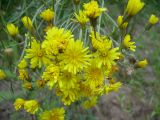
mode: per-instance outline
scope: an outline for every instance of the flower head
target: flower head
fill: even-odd
[[[89,20],[83,11],[81,11],[80,9],[79,14],[74,13],[76,14],[74,14],[77,22],[80,22],[78,23],[82,26],[84,26]]]
[[[158,23],[159,19],[158,17],[152,14],[149,19],[149,23],[153,25],[157,23]]]
[[[143,68],[144,68],[148,65],[148,61],[145,59],[141,61],[139,61],[136,65],[136,67]]]
[[[53,110],[43,112],[40,116],[40,120],[64,120],[64,116],[65,112],[64,108],[56,108],[52,109]]]
[[[135,47],[135,42],[131,42],[131,36],[128,34],[127,34],[124,39],[123,42],[123,46],[128,49],[134,52],[135,52],[136,46]]]
[[[26,102],[25,100],[24,106],[24,110],[25,110],[30,113],[33,114],[34,114],[38,111],[39,107],[38,102],[35,100],[27,100]]]
[[[84,8],[84,12],[88,18],[95,18],[99,17],[102,12],[107,10],[105,9],[107,8],[100,8],[98,5],[97,1],[91,0],[93,1],[91,1],[88,3],[84,3],[83,8]]]
[[[24,59],[23,59],[19,62],[18,67],[18,68],[22,69],[26,68],[28,64],[26,63],[28,62]]]
[[[59,78],[59,82],[58,80],[59,86],[61,88],[65,88],[69,89],[70,88],[74,88],[76,83],[77,85],[78,83],[77,84],[78,80],[78,77],[76,75],[65,70],[64,70]]]
[[[33,26],[31,19],[27,16],[25,16],[21,19],[26,29],[31,30],[32,30]]]
[[[128,22],[124,22],[123,17],[124,16],[118,16],[117,21],[117,23],[119,27],[124,29],[128,26]]]
[[[92,97],[92,98],[83,102],[82,105],[85,109],[88,109],[96,105],[97,103],[97,97]]]
[[[52,20],[54,16],[54,11],[51,10],[51,9],[48,9],[44,10],[42,13],[41,11],[40,17],[44,19],[44,20],[48,22]]]
[[[26,49],[26,54],[25,58],[30,59],[31,59],[31,63],[30,61],[31,64],[31,68],[36,68],[37,67],[41,68],[43,63],[45,65],[46,65],[50,63],[50,60],[49,60],[44,48],[42,48],[40,42],[35,40],[34,38],[31,42],[31,48]]]
[[[8,23],[7,26],[7,30],[10,35],[13,36],[17,35],[19,32],[18,27],[11,23]]]
[[[6,78],[6,76],[5,72],[1,69],[0,70],[0,80],[2,80]]]
[[[23,88],[30,90],[32,89],[32,83],[27,81],[26,80],[23,84]]]
[[[65,51],[63,55],[63,59],[62,63],[64,66],[64,70],[68,70],[67,71],[72,73],[75,74],[81,70],[88,65],[89,65],[89,61],[88,63],[90,56],[89,54],[88,56],[88,48],[84,48],[83,46],[83,42],[79,40],[73,41],[75,40],[71,40],[68,45],[66,50]]]
[[[119,59],[119,57],[120,53],[118,52],[119,48],[118,47],[114,48],[112,48],[112,41],[105,37],[106,36],[100,36],[97,32],[96,34],[96,38],[92,36],[92,43],[94,48],[94,44],[95,44],[95,48],[97,49],[96,53],[94,55],[95,57],[98,61],[98,66],[101,67],[102,65],[110,67],[115,63],[115,60]],[[95,43],[98,43],[97,46]]]
[[[59,67],[52,64],[48,66],[43,74],[42,78],[47,82],[47,84],[50,88],[50,90],[57,81],[59,76],[59,71],[60,73],[59,68]]]
[[[16,110],[18,110],[22,108],[23,108],[25,102],[26,101],[20,98],[17,98],[15,102],[14,101],[14,106]]]
[[[98,86],[102,85],[104,81],[104,75],[102,69],[98,67],[98,61],[95,59],[94,58],[91,62],[91,66],[90,64],[85,70],[85,74],[84,72],[85,76],[85,80],[86,79],[85,83],[87,84],[93,89]]]
[[[53,27],[47,31],[44,42],[42,44],[42,48],[45,48],[46,53],[50,55],[56,55],[59,53],[65,52],[64,51],[66,48],[70,40],[73,39],[73,36],[69,30],[65,30],[64,28],[60,28],[60,29],[56,27]]]
[[[28,70],[23,69],[19,69],[19,79],[24,80],[28,80],[29,79],[29,75],[27,71]]]
[[[124,11],[126,12],[128,16],[133,16],[137,14],[144,6],[145,5],[143,1],[142,3],[141,0],[129,0],[127,6],[126,10]]]
[[[104,89],[105,94],[107,94],[114,91],[115,92],[116,92],[121,88],[122,84],[121,82],[117,82],[115,83],[106,85]]]

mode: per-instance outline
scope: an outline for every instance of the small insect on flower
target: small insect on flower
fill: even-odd
[[[41,11],[40,17],[44,19],[45,21],[50,22],[54,17],[54,11],[50,9],[48,9],[44,10],[42,13]]]
[[[21,19],[26,29],[31,30],[33,29],[33,24],[31,20],[28,16],[25,16]]]
[[[25,100],[24,106],[24,110],[25,110],[29,113],[34,114],[38,111],[39,107],[38,102],[35,100],[27,100],[26,102]]]
[[[122,44],[123,44],[124,47],[134,52],[135,52],[136,46],[135,47],[135,42],[131,42],[131,36],[128,34],[127,34],[124,39]]]
[[[14,36],[16,36],[19,32],[18,27],[11,23],[8,23],[6,27],[7,27],[7,32],[8,30],[9,35]]]
[[[153,25],[158,23],[159,19],[156,15],[152,14],[149,19],[149,23]]]
[[[2,80],[6,78],[6,76],[5,72],[1,69],[0,70],[0,80]]]
[[[14,101],[14,106],[16,110],[18,110],[24,107],[25,100],[21,99],[22,98],[17,98],[15,102]]]
[[[64,120],[65,112],[64,108],[55,108],[49,111],[44,111],[40,116],[40,120]]]
[[[125,13],[129,16],[134,16],[135,15],[144,7],[145,3],[143,2],[140,1],[142,0],[129,0],[127,6],[126,11],[125,9]]]

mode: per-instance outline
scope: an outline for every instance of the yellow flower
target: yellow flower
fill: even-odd
[[[96,59],[92,59],[91,64],[92,65],[90,65],[86,68],[84,72],[86,80],[85,83],[89,85],[90,87],[94,89],[94,88],[103,84],[104,80],[104,75],[102,69],[98,67],[98,61]]]
[[[114,91],[115,92],[116,92],[121,88],[122,84],[121,82],[115,82],[117,83],[110,84],[105,86],[104,90],[105,94],[107,94]]]
[[[149,23],[153,25],[157,23],[158,23],[159,19],[158,17],[152,14],[149,19]]]
[[[19,32],[18,27],[11,23],[8,23],[7,26],[7,30],[10,35],[13,36],[17,35]]]
[[[32,30],[33,26],[31,19],[27,16],[25,16],[21,19],[26,29],[31,30]]]
[[[22,80],[28,80],[29,79],[29,75],[27,71],[28,70],[22,69],[20,69],[19,72],[19,78]]]
[[[52,20],[54,16],[54,11],[51,10],[51,9],[48,9],[44,10],[42,13],[41,11],[40,17],[44,19],[44,20],[48,22]]]
[[[22,69],[26,68],[28,64],[26,63],[28,62],[24,59],[23,59],[19,62],[18,67],[18,68]]]
[[[124,39],[122,44],[123,44],[124,47],[134,52],[135,52],[136,46],[135,47],[135,42],[131,42],[131,36],[128,34],[127,34]]]
[[[143,2],[140,1],[142,0],[129,0],[127,6],[126,10],[124,11],[126,12],[128,16],[134,16],[135,15],[144,7],[145,3]]]
[[[5,72],[1,69],[0,70],[0,80],[2,80],[6,78],[6,76]]]
[[[77,85],[78,77],[77,76],[67,71],[63,71],[61,76],[59,77],[59,81],[58,81],[60,89],[61,88],[65,88],[69,89],[70,88],[74,88],[75,86],[76,83]]]
[[[89,20],[83,11],[79,10],[79,14],[74,13],[76,14],[74,14],[77,22],[79,22],[81,26],[84,26]]]
[[[71,103],[76,101],[77,99],[78,101],[79,95],[79,88],[78,84],[74,86],[76,87],[74,88],[62,88],[60,89],[62,93],[62,101],[64,104],[65,105],[70,105]]]
[[[124,29],[128,26],[128,22],[124,22],[123,17],[124,16],[118,16],[117,21],[117,23],[119,27]]]
[[[30,59],[31,59],[30,64],[31,64],[31,68],[36,68],[37,67],[41,68],[43,63],[45,65],[46,65],[50,63],[50,60],[49,60],[47,55],[46,54],[45,49],[41,48],[41,46],[40,42],[35,40],[34,38],[31,42],[31,48],[26,49],[26,54],[25,58]]]
[[[64,120],[65,112],[64,108],[56,108],[52,109],[53,110],[43,112],[40,116],[40,120]]]
[[[39,88],[41,88],[45,86],[46,82],[44,80],[40,79],[41,80],[36,80],[36,86]]]
[[[85,109],[88,109],[96,105],[97,103],[97,97],[94,97],[90,99],[83,102],[82,105]]]
[[[49,86],[50,90],[57,81],[59,76],[59,71],[60,73],[59,68],[59,67],[52,64],[48,66],[43,74],[42,78],[47,82],[47,85]]]
[[[83,47],[83,42],[80,40],[75,40],[77,41],[71,40],[70,41],[67,47],[67,48],[64,53],[63,55],[63,59],[62,64],[64,64],[64,70],[68,70],[67,71],[72,73],[75,74],[80,71],[85,67],[90,64],[88,63],[90,62],[88,62],[91,55],[88,55],[88,47],[86,48]]]
[[[16,110],[18,110],[22,108],[23,108],[25,102],[26,101],[20,98],[17,98],[15,102],[14,101],[14,106]]]
[[[119,59],[119,57],[120,53],[118,52],[119,48],[118,47],[114,48],[112,48],[112,41],[108,39],[104,36],[100,36],[97,32],[96,37],[96,38],[92,36],[92,41],[93,47],[97,48],[97,52],[94,55],[95,57],[98,61],[98,66],[101,67],[103,65],[108,65],[106,66],[111,67],[111,65],[115,64],[115,60]],[[98,44],[96,46],[95,42],[96,43]],[[94,41],[95,43],[93,43]]]
[[[27,81],[26,80],[23,84],[23,88],[25,88],[29,90],[33,89],[32,88],[32,83]]]
[[[101,50],[106,49],[110,49],[110,48],[112,45],[112,41],[107,38],[106,36],[100,35],[99,34],[97,31],[95,36],[95,34],[94,31],[92,31],[90,36],[92,41],[92,45],[94,49],[95,47],[95,49],[100,51]]]
[[[25,110],[30,113],[33,114],[34,114],[38,111],[39,107],[38,102],[35,100],[27,100],[26,102],[25,100],[24,106],[24,110]]]
[[[72,39],[73,39],[73,34],[72,36],[71,31],[67,30],[63,29],[65,28],[60,28],[60,29],[56,27],[52,27],[54,28],[49,29],[46,34],[44,42],[42,44],[42,48],[45,48],[47,54],[52,55],[58,55],[56,54],[64,52],[64,50],[65,50],[67,46],[69,41]]]
[[[105,8],[100,8],[98,5],[97,1],[91,1],[88,3],[84,3],[83,8],[84,8],[84,12],[88,18],[94,18],[92,19],[99,17],[102,12],[108,10]]]
[[[148,65],[148,61],[145,59],[143,60],[138,62],[136,66],[140,68],[143,68],[147,66]]]

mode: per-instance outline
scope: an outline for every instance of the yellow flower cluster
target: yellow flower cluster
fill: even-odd
[[[29,113],[34,114],[38,111],[39,107],[39,105],[37,101],[35,100],[26,100],[19,98],[17,98],[14,103],[14,106],[16,110],[24,109],[25,111]]]
[[[83,10],[79,10],[78,14],[74,13],[77,22],[84,28],[83,30],[87,28],[87,33],[85,37],[88,37],[87,41],[83,40],[83,34],[78,40],[76,35],[74,36],[70,29],[54,26],[51,23],[54,17],[54,11],[50,9],[47,9],[40,13],[40,17],[46,21],[47,21],[49,25],[44,34],[41,40],[37,40],[36,34],[33,38],[30,34],[30,36],[26,38],[29,40],[25,49],[23,58],[18,64],[19,77],[22,81],[23,85],[22,86],[30,91],[45,87],[54,92],[56,97],[62,102],[64,106],[68,106],[77,101],[85,100],[81,105],[85,108],[90,108],[96,105],[98,98],[99,97],[105,94],[107,95],[111,92],[116,92],[122,87],[122,83],[114,80],[115,73],[119,71],[119,67],[124,58],[125,53],[132,51],[134,52],[136,48],[135,43],[131,41],[131,36],[128,34],[126,29],[129,24],[128,18],[138,13],[143,7],[144,3],[139,0],[129,0],[124,16],[118,16],[117,21],[118,27],[120,28],[120,32],[124,32],[122,36],[120,36],[120,43],[110,36],[102,35],[100,30],[98,33],[96,20],[100,16],[102,12],[107,10],[104,8],[100,8],[97,1],[93,0],[89,2],[83,4]],[[60,107],[61,108],[54,108],[50,110],[41,110],[40,114],[39,116],[41,120],[64,120],[65,112],[64,108]],[[14,104],[16,110],[23,109],[32,114],[36,113],[40,107],[37,101],[33,100],[25,100],[18,98]],[[29,30],[34,30],[32,20],[26,16],[22,18],[23,25]],[[143,61],[135,62],[132,68],[144,68],[148,64],[147,59]],[[149,21],[152,25],[158,22],[155,16],[152,16]],[[83,26],[90,20],[90,24],[88,28]],[[12,36],[12,30],[16,28],[12,26],[11,32],[8,27],[8,31]]]

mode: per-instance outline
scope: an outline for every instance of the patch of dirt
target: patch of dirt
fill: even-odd
[[[143,99],[139,97],[134,95],[133,91],[129,88],[127,87],[123,87],[120,91],[119,93],[112,93],[107,96],[103,96],[99,102],[99,105],[93,108],[93,111],[96,116],[97,116],[97,120],[151,120],[150,116],[153,111],[153,106],[148,103],[147,104],[147,100],[144,101]]]

